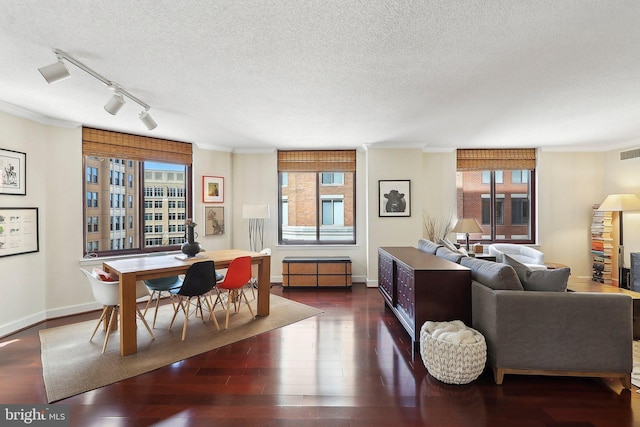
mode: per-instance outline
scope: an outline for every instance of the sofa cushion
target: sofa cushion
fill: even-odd
[[[453,251],[443,246],[444,247],[439,247],[436,252],[436,256],[456,263],[460,263],[460,261],[463,256],[462,254],[456,251]]]
[[[565,292],[567,288],[567,284],[570,273],[570,268],[564,268],[545,270],[532,269],[510,256],[504,253],[504,262],[512,267],[516,272],[525,290],[532,291],[546,291]]]
[[[443,246],[423,238],[421,238],[418,242],[418,249],[424,252],[426,252],[435,255],[438,248]]]
[[[494,290],[523,290],[522,285],[514,269],[510,265],[495,262],[478,259],[471,257],[462,257],[460,264],[471,269],[472,275],[472,279]]]
[[[453,252],[455,252],[459,253],[464,256],[468,256],[468,254],[465,248],[461,246],[461,247],[457,248],[453,243],[446,239],[440,239],[439,242],[442,245]]]

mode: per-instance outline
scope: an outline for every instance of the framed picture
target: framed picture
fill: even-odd
[[[224,219],[224,207],[214,206],[216,207],[205,207],[205,235],[223,235],[225,226]]]
[[[38,208],[0,208],[0,257],[29,253],[35,252],[39,252],[38,223]]]
[[[410,180],[379,180],[379,217],[411,217],[411,205]]]
[[[21,195],[26,195],[26,153],[9,150],[0,149],[0,168],[1,172],[0,187],[0,194]]]
[[[202,179],[203,203],[223,203],[224,197],[224,178],[216,176],[203,176]]]

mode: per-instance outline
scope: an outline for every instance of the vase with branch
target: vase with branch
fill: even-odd
[[[423,237],[437,244],[441,239],[445,239],[446,237],[451,231],[453,227],[452,225],[453,215],[451,212],[446,216],[443,217],[439,216],[435,216],[423,210]]]

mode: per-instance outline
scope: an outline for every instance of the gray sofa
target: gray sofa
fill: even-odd
[[[538,282],[531,285],[518,267],[464,256],[425,239],[419,239],[418,249],[458,262],[472,271],[472,327],[484,335],[487,346],[487,361],[493,370],[495,383],[502,384],[505,374],[552,375],[619,378],[626,389],[631,388],[631,373],[633,365],[633,329],[632,298],[623,294],[584,293],[540,290],[540,277],[549,277],[550,281],[557,280],[562,271],[536,272]]]
[[[505,374],[554,375],[619,378],[626,389],[631,388],[631,374],[633,363],[632,299],[628,295],[597,293],[586,293],[524,290],[516,271],[509,265],[466,257],[461,259],[461,264],[472,270],[472,327],[484,335],[487,343],[487,361],[493,370],[495,383],[501,384]]]

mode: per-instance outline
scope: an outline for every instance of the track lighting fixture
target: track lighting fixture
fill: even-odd
[[[104,108],[107,112],[115,116],[117,113],[125,103],[125,101],[121,93],[117,92],[109,100],[105,105]]]
[[[40,72],[48,83],[53,83],[71,76],[63,60],[65,60],[100,81],[107,86],[117,91],[105,105],[104,108],[110,114],[115,115],[125,103],[124,97],[128,98],[139,105],[144,108],[139,117],[148,130],[152,130],[156,128],[157,124],[149,114],[150,106],[121,87],[70,56],[66,53],[57,49],[52,50],[58,58],[58,62],[39,68]]]
[[[47,82],[50,84],[70,77],[70,74],[65,64],[63,63],[60,57],[59,60],[52,64],[42,67],[38,69]]]
[[[139,117],[140,119],[147,128],[148,130],[152,130],[156,128],[157,124],[154,120],[149,114],[146,110],[140,113]]]

